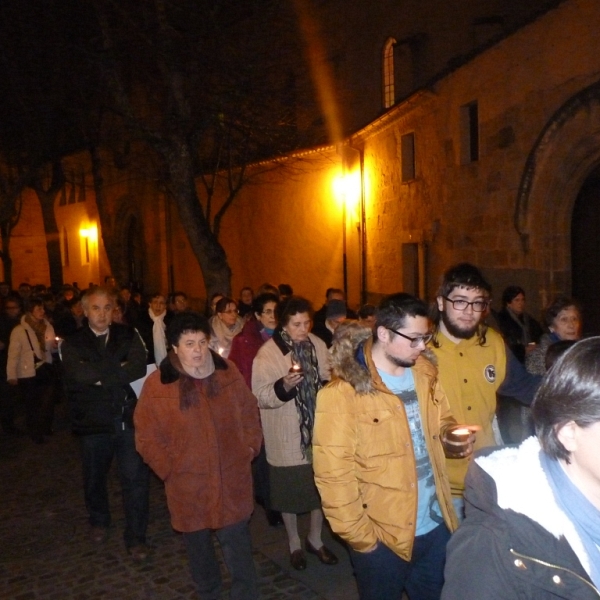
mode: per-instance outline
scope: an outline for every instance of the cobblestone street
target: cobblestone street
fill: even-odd
[[[15,438],[0,434],[0,476],[2,483],[0,538],[0,599],[13,600],[153,599],[158,600],[198,598],[188,571],[187,560],[181,537],[171,529],[161,482],[152,476],[148,540],[153,552],[145,563],[135,563],[125,550],[122,538],[123,516],[119,487],[114,466],[110,478],[110,491],[113,520],[108,541],[96,547],[88,539],[88,525],[83,501],[78,440],[72,436],[61,413],[65,406],[59,404],[55,434],[47,445],[35,445],[26,437]],[[314,556],[308,556],[309,568],[301,573],[287,571],[288,561],[284,529],[269,527],[261,509],[257,508],[251,523],[255,561],[260,580],[262,599],[354,600],[357,595],[347,554],[341,545],[327,537],[327,543],[340,558],[340,564],[334,568],[321,565]],[[222,598],[229,598],[227,574],[223,570],[225,586]],[[300,526],[306,528],[306,523],[301,520]]]

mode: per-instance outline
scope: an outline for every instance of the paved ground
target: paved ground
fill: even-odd
[[[35,445],[27,438],[17,438],[0,435],[0,599],[12,600],[89,600],[99,598],[119,600],[168,600],[197,598],[187,567],[187,561],[181,537],[171,530],[161,482],[153,478],[151,489],[151,510],[148,534],[153,553],[145,563],[137,564],[126,553],[122,542],[123,520],[118,482],[113,468],[110,486],[113,520],[108,542],[96,547],[87,538],[88,529],[83,500],[77,440],[70,434],[63,415],[64,405],[59,405],[54,436],[49,443],[42,446]],[[327,542],[340,558],[340,564],[334,567],[322,566],[314,556],[308,555],[308,569],[300,573],[290,569],[284,529],[268,527],[261,508],[257,508],[251,522],[255,561],[259,575],[263,600],[356,600],[358,596],[347,554],[341,545],[327,537]],[[307,534],[307,518],[301,517],[301,538]],[[228,598],[226,573],[223,598]]]

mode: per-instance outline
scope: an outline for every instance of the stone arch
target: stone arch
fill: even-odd
[[[569,98],[554,114],[541,132],[528,157],[518,192],[514,219],[515,227],[520,236],[524,252],[529,255],[532,267],[539,272],[548,298],[557,293],[571,293],[571,218],[574,205],[582,186],[588,177],[600,164],[600,80]]]

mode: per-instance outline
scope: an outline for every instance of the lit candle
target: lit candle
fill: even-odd
[[[301,365],[297,363],[293,363],[291,368],[290,369],[290,373],[296,374],[300,374],[302,373],[302,369]]]
[[[224,348],[220,347],[218,349],[218,354],[222,356],[224,351]]]
[[[470,429],[465,427],[459,427],[446,432],[446,451],[451,454],[462,454],[468,450],[469,440],[472,433]]]

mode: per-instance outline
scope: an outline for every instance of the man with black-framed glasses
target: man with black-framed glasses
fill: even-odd
[[[487,326],[485,320],[491,301],[491,286],[477,267],[468,263],[461,263],[448,269],[444,275],[436,300],[433,317],[434,323],[434,334],[430,346],[437,359],[440,381],[448,397],[452,413],[459,422],[467,422],[480,426],[475,445],[475,450],[501,444],[501,438],[495,421],[497,392],[512,397],[525,405],[530,405],[541,378],[528,374],[506,345],[500,334]],[[459,518],[463,518],[464,506],[463,500],[464,482],[470,458],[448,460],[447,465],[455,505]]]
[[[445,453],[448,449],[447,436],[459,427],[451,413],[446,395],[439,384],[437,369],[423,354],[431,337],[427,304],[408,294],[402,293],[384,298],[377,311],[373,330],[352,322],[341,323],[335,332],[331,351],[334,379],[318,393],[313,440],[313,466],[324,513],[334,531],[348,543],[361,600],[399,599],[405,589],[412,600],[438,600],[441,594],[446,543],[457,524],[445,463]],[[458,454],[464,456],[471,452],[473,439],[467,426],[461,426],[465,440]]]

